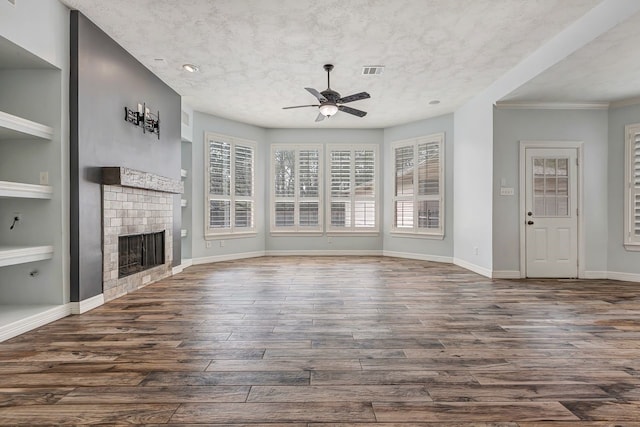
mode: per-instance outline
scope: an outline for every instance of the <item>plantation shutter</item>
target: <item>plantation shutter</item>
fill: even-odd
[[[235,200],[235,228],[253,228],[254,222],[254,207],[251,198],[253,197],[254,167],[254,152],[253,147],[235,144],[235,168],[234,172]]]
[[[276,146],[272,148],[272,190],[273,194],[271,230],[275,232],[322,232],[322,219],[320,215],[321,204],[320,199],[321,195],[320,166],[322,150],[320,146]]]
[[[209,227],[213,229],[222,229],[231,228],[231,144],[216,140],[210,140],[209,147]]]
[[[275,227],[293,227],[295,224],[294,220],[295,216],[295,150],[276,150],[273,157],[274,165],[274,193],[275,197],[274,212]]]
[[[354,179],[355,183],[354,194],[354,219],[355,217],[354,226],[357,228],[370,228],[375,227],[375,154],[373,150],[356,150],[354,154]]]
[[[394,221],[392,225],[392,230],[399,233],[416,234],[441,238],[444,234],[443,214],[444,200],[443,149],[444,135],[443,133],[392,143],[394,158],[394,192],[393,196],[394,212]]]
[[[414,205],[413,196],[414,192],[413,188],[414,176],[414,144],[395,148],[394,152],[395,156],[395,193],[396,199],[394,202],[395,222],[396,228],[406,228],[413,229]]]
[[[417,200],[417,215],[418,221],[417,225],[419,229],[440,229],[440,144],[436,142],[430,143],[420,143],[417,147],[417,157],[418,161],[417,178],[418,185]]]
[[[250,142],[211,133],[206,133],[205,138],[205,179],[207,200],[205,204],[207,208],[205,216],[205,236],[254,232],[255,202],[255,146]]]
[[[625,236],[624,243],[626,248],[630,250],[640,250],[640,124],[626,126],[626,176],[628,187],[625,197]]]
[[[298,223],[300,227],[316,227],[320,224],[319,209],[319,149],[301,149],[298,156],[299,162],[299,176],[298,174],[299,186]]]
[[[330,191],[331,195],[330,208],[330,226],[336,228],[351,227],[351,150],[336,150],[330,152]]]

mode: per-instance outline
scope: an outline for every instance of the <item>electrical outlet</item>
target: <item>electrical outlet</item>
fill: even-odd
[[[479,249],[478,247],[474,247],[474,253],[475,255],[479,255]]]
[[[212,246],[212,242],[210,241],[206,241],[205,246],[206,244],[206,248],[211,248]]]
[[[512,196],[516,193],[514,193],[514,188],[510,187],[501,187],[500,190],[500,195],[503,196]]]
[[[220,247],[225,247],[225,240],[220,240],[220,244],[219,242]]]
[[[332,237],[330,236],[327,237],[327,242],[328,244],[332,244]]]
[[[45,172],[40,172],[40,185],[49,185],[49,179],[48,172],[44,171]]]

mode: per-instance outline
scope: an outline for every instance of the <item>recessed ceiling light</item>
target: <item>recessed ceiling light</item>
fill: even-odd
[[[185,64],[181,67],[185,70],[189,72],[194,73],[199,71],[199,67],[197,65],[191,64]]]
[[[433,100],[429,102],[429,105],[436,105],[440,104],[440,101],[438,100]]]

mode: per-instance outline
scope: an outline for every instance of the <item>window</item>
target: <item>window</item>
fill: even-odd
[[[223,235],[255,233],[255,193],[254,189],[255,143],[225,136],[208,133],[205,136],[205,189],[206,193],[205,214],[205,237],[213,237]]]
[[[327,209],[327,232],[369,232],[378,233],[377,201],[378,197],[377,170],[377,155],[378,147],[374,145],[334,145],[328,147],[328,163],[327,168],[329,180],[328,204]]]
[[[624,245],[627,250],[640,251],[640,124],[625,126],[626,144],[625,155],[625,181],[626,185],[625,198],[625,214],[624,237]]]
[[[444,201],[443,148],[444,134],[436,134],[430,136],[397,142],[392,144],[394,167],[394,195],[393,200],[394,218],[392,228],[393,232],[437,237],[444,238]]]
[[[321,169],[322,147],[318,145],[277,145],[272,147],[272,153],[271,184],[272,188],[271,207],[271,232],[297,232],[310,233],[323,231],[321,208],[322,184]]]

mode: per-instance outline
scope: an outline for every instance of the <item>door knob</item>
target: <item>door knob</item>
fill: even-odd
[[[530,220],[526,223],[529,225],[533,225],[534,223],[534,222]]]
[[[527,214],[528,216],[532,216],[533,214],[530,210]]]

